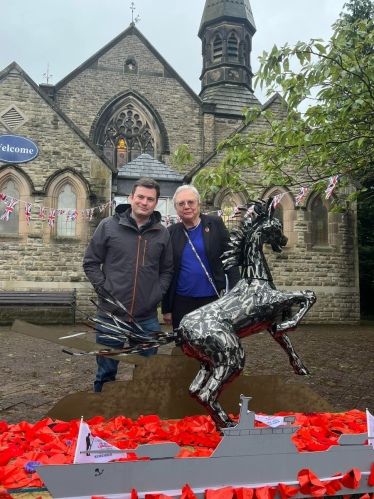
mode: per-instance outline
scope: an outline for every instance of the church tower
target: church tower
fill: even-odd
[[[256,31],[255,24],[249,0],[206,0],[205,6],[198,35],[202,41],[203,68],[201,76],[202,84],[201,98],[206,103],[216,104],[216,113],[228,115],[241,115],[241,109],[258,102],[253,93],[251,59],[252,38]]]

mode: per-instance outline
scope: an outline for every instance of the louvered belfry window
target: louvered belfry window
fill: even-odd
[[[228,56],[229,60],[238,60],[238,41],[234,33],[232,33],[229,38],[228,41]]]
[[[214,40],[213,49],[213,61],[217,61],[221,59],[222,58],[223,46],[221,35],[217,34]]]
[[[26,120],[25,118],[19,111],[15,106],[10,107],[10,108],[0,115],[1,120],[6,124],[9,129],[13,131],[14,130],[23,124]]]

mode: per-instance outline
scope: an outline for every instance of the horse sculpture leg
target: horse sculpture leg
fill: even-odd
[[[287,298],[288,306],[300,304],[300,308],[296,314],[291,318],[285,321],[278,325],[276,331],[276,335],[290,331],[294,330],[297,325],[308,311],[314,304],[316,301],[316,297],[313,291],[300,291],[296,292],[284,292]]]
[[[211,416],[217,427],[225,427],[234,426],[235,422],[230,419],[217,400],[220,394],[243,370],[245,359],[244,350],[239,339],[227,324],[217,324],[214,320],[203,324],[200,320],[185,322],[180,330],[182,351],[186,354],[201,359],[200,369],[189,389],[190,395],[206,409]],[[205,330],[203,335],[201,328],[208,324],[212,334]]]
[[[236,424],[227,414],[217,400],[217,399],[221,392],[239,376],[243,369],[244,365],[244,351],[242,351],[243,361],[238,365],[237,363],[226,365],[228,364],[221,365],[211,368],[211,374],[207,382],[201,390],[193,396],[208,412],[216,424],[217,427],[226,427],[235,426]]]
[[[302,375],[308,375],[309,373],[308,369],[305,366],[297,354],[287,334],[283,334],[282,336],[276,336],[271,333],[276,342],[277,342],[288,355],[290,360],[290,363],[294,370],[295,374]]]
[[[289,356],[291,366],[293,367],[295,373],[299,375],[308,375],[309,373],[308,369],[304,365],[294,349],[290,340],[285,332],[294,330],[302,318],[313,305],[317,301],[314,293],[310,291],[301,291],[296,293],[286,292],[287,298],[288,308],[293,305],[300,304],[300,308],[296,314],[291,318],[284,320],[280,325],[276,325],[269,331],[275,340]]]

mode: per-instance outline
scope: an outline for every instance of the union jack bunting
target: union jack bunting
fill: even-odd
[[[326,195],[326,199],[329,199],[335,189],[340,178],[340,175],[335,175],[335,176],[330,178],[328,186],[326,190],[325,191]]]
[[[167,215],[165,222],[166,227],[169,227],[170,225],[170,215]]]
[[[0,199],[5,202],[7,202],[7,195],[2,193],[0,193]]]
[[[232,213],[229,218],[229,220],[232,220],[237,213],[239,213],[239,210],[240,206],[238,206],[234,208]]]
[[[74,222],[75,221],[77,220],[78,216],[78,211],[75,211],[71,213],[70,217],[70,221]]]
[[[45,217],[45,209],[47,209],[43,206],[42,207],[41,205],[40,210],[39,216],[43,221]]]
[[[70,219],[70,218],[72,211],[70,210],[68,210],[66,219],[65,223],[67,223]]]
[[[177,218],[176,223],[181,223],[181,219],[178,215]]]
[[[274,209],[276,209],[282,199],[284,195],[284,193],[276,195],[273,199],[273,201],[269,208],[269,212],[271,211],[271,207],[274,206]]]
[[[19,200],[19,199],[12,198],[7,205],[3,214],[0,218],[0,220],[4,220],[9,221],[9,218],[15,207],[18,204]]]
[[[90,218],[90,209],[86,209],[85,212],[86,210],[86,222],[89,222]]]
[[[223,217],[224,211],[222,210],[218,210],[218,217]]]
[[[30,225],[31,217],[32,208],[32,204],[27,202],[25,204],[25,213],[26,221],[27,225]]]
[[[91,208],[90,211],[89,217],[89,221],[90,221],[92,220],[95,208]]]
[[[81,210],[82,220],[82,222],[85,222],[85,218],[86,212],[85,210]]]
[[[58,212],[58,216],[63,216],[61,215],[65,214],[65,210],[63,209],[59,209]]]
[[[101,212],[105,211],[107,205],[105,204],[100,206],[99,207],[99,211]]]
[[[306,186],[308,187],[301,187],[298,194],[296,198],[295,206],[299,206],[300,203],[305,196],[310,187],[311,186]]]
[[[244,218],[247,218],[253,213],[254,209],[254,205],[250,206],[244,216]]]
[[[48,220],[48,224],[50,228],[53,228],[56,216],[55,218],[56,209],[51,208],[49,214]]]

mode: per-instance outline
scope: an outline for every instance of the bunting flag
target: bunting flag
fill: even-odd
[[[0,199],[5,202],[7,202],[7,198],[8,199],[6,194],[0,193]]]
[[[218,210],[217,215],[218,213],[218,217],[223,217],[224,213],[224,211],[222,210]]]
[[[233,209],[233,210],[232,214],[229,216],[229,220],[232,220],[237,213],[239,213],[239,208],[241,207],[237,206]]]
[[[89,222],[90,218],[90,209],[86,209],[85,212],[86,210],[86,222]]]
[[[67,216],[65,222],[66,225],[70,220],[71,210],[68,210],[67,212]]]
[[[176,223],[181,223],[181,219],[178,215],[177,218]]]
[[[78,216],[78,211],[75,211],[71,213],[70,217],[70,221],[75,222],[77,220]]]
[[[249,216],[253,213],[254,209],[254,205],[253,205],[251,206],[250,206],[244,216],[244,218],[249,218]]]
[[[49,213],[48,222],[49,227],[53,228],[56,216],[55,218],[56,209],[51,208]]]
[[[105,204],[100,206],[99,207],[99,211],[102,212],[106,210],[107,205]]]
[[[81,419],[79,430],[74,459],[74,464],[81,463],[103,463],[108,462],[114,459],[124,459],[127,457],[127,453],[118,452],[120,449],[112,445],[100,438],[93,436],[87,423],[85,423]]]
[[[91,221],[93,217],[94,211],[95,208],[91,208],[89,211],[89,221]]]
[[[26,222],[29,227],[31,220],[32,204],[27,202],[25,204],[25,214]]]
[[[12,198],[7,205],[3,214],[0,218],[0,220],[4,220],[9,221],[9,218],[15,207],[18,204],[19,200],[19,199]]]
[[[273,201],[269,208],[269,212],[270,212],[273,205],[275,211],[275,209],[276,209],[282,199],[284,195],[284,193],[276,195],[273,199]]]
[[[65,210],[63,209],[59,209],[57,213],[58,213],[58,216],[61,216],[65,214]]]
[[[167,229],[170,225],[170,215],[168,215],[166,216],[165,225]]]
[[[305,196],[310,187],[311,186],[306,186],[308,187],[301,187],[298,194],[296,198],[295,206],[299,206],[300,203]]]
[[[85,218],[86,214],[85,210],[81,210],[82,220],[82,222],[85,222]]]
[[[340,178],[340,175],[335,175],[335,176],[330,178],[328,186],[326,190],[325,189],[326,196],[326,200],[330,198],[332,194],[335,189]]]
[[[45,219],[45,207],[43,206],[40,207],[39,217],[43,220]]]

